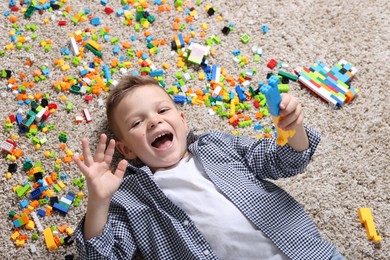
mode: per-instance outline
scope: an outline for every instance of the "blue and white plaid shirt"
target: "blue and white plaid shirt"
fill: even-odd
[[[261,139],[257,140],[225,133],[213,132],[202,135],[187,148],[201,163],[210,179],[243,213],[251,221],[291,259],[330,259],[336,249],[331,243],[322,239],[314,224],[297,201],[280,188],[266,179],[276,179],[289,177],[302,173],[310,160],[320,140],[320,135],[311,128],[306,128],[310,144],[310,148],[302,152],[296,152],[287,145],[283,147],[277,146],[274,139]],[[108,221],[101,235],[87,241],[83,239],[83,219],[75,232],[80,259],[131,259],[138,252],[146,259],[218,259],[213,250],[186,213],[167,198],[154,180],[152,172],[145,166],[138,168],[129,165],[127,173],[120,187],[113,197],[109,210]]]

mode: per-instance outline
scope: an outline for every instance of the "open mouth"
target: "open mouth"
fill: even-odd
[[[171,145],[173,138],[173,134],[168,132],[164,133],[163,133],[156,137],[154,141],[153,141],[151,145],[156,148],[161,149],[167,148]]]

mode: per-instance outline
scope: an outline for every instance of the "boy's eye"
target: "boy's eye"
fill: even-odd
[[[159,113],[163,113],[169,110],[168,108],[164,108],[160,109]]]
[[[132,128],[138,126],[140,123],[140,121],[137,121],[132,124]]]

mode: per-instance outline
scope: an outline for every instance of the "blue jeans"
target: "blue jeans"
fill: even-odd
[[[336,250],[332,256],[330,260],[345,260],[344,256],[342,256],[340,252],[337,250]]]

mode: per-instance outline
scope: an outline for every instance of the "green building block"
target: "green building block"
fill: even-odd
[[[242,42],[246,44],[247,43],[249,42],[250,38],[247,34],[245,34],[240,37],[240,38]]]

